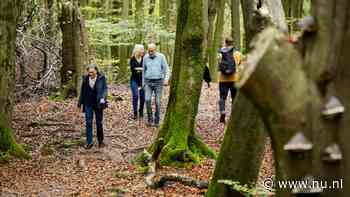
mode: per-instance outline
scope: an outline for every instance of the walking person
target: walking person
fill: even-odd
[[[130,84],[132,96],[132,97],[133,119],[137,120],[138,117],[143,118],[144,110],[145,97],[144,90],[142,87],[142,78],[143,68],[142,66],[144,53],[144,49],[143,45],[137,44],[136,44],[133,51],[133,54],[130,60],[130,65],[131,73]]]
[[[219,65],[218,79],[219,83],[219,93],[220,97],[219,99],[220,121],[221,123],[225,123],[226,114],[225,111],[225,104],[229,91],[231,94],[232,104],[237,94],[237,91],[234,85],[235,82],[237,78],[236,74],[236,70],[241,61],[241,53],[234,48],[233,46],[233,42],[232,38],[226,38],[225,40],[224,47],[219,50],[221,58]]]
[[[162,53],[157,52],[155,44],[152,43],[148,45],[148,53],[144,56],[143,61],[143,77],[145,88],[145,96],[147,112],[147,126],[152,126],[159,127],[160,120],[160,116],[161,98],[162,94],[163,86],[168,84],[168,77],[169,79],[168,70],[168,64],[165,57]],[[152,103],[152,97],[154,93],[155,98],[156,110],[153,118]]]
[[[90,64],[87,68],[88,74],[83,76],[80,96],[78,104],[78,107],[80,110],[82,106],[85,114],[87,143],[85,147],[87,149],[93,148],[93,115],[95,114],[97,133],[97,139],[100,148],[105,146],[104,142],[103,125],[103,111],[107,106],[107,84],[105,76],[100,73],[96,64]]]

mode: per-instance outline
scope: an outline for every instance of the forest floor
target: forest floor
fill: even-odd
[[[0,197],[25,196],[55,197],[60,196],[174,196],[203,196],[206,190],[182,185],[178,183],[170,184],[156,190],[147,188],[144,182],[145,175],[139,171],[137,167],[130,162],[135,155],[143,151],[157,135],[157,129],[145,127],[144,121],[132,120],[131,113],[130,91],[128,85],[110,86],[110,91],[113,96],[110,106],[105,112],[104,120],[106,147],[101,149],[96,146],[89,150],[82,148],[85,142],[84,131],[84,116],[76,107],[77,103],[75,99],[64,101],[53,101],[46,98],[34,99],[19,103],[15,107],[13,126],[17,141],[23,145],[33,158],[29,160],[12,160],[8,163],[0,163]],[[209,146],[218,151],[224,135],[224,125],[219,123],[219,116],[217,103],[218,97],[217,85],[213,84],[211,88],[203,87],[197,119],[197,130],[199,135]],[[158,170],[158,174],[170,174],[174,173],[202,180],[209,181],[213,171],[215,161],[211,159],[205,159],[201,164],[189,169],[179,169],[164,167]],[[273,175],[273,162],[271,148],[267,146],[265,155],[260,175],[260,180]],[[169,89],[165,88],[162,105],[162,113],[164,114]],[[227,104],[227,111],[230,112],[230,104]]]

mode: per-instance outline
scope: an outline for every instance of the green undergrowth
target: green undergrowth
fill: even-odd
[[[10,128],[4,128],[0,126],[0,151],[4,160],[6,160],[10,158],[10,156],[13,156],[17,158],[29,159],[31,158],[29,154],[27,154],[22,146],[22,145],[16,143],[15,140],[15,139]]]

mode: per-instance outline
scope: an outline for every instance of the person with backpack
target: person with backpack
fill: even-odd
[[[80,110],[83,106],[83,111],[85,114],[87,143],[85,147],[87,149],[93,148],[93,115],[95,114],[97,133],[97,138],[100,149],[105,146],[104,140],[103,127],[103,111],[107,106],[107,84],[105,76],[100,73],[96,64],[90,64],[87,68],[88,74],[83,76],[82,80],[81,89],[80,95],[78,103],[78,107]]]
[[[161,98],[162,94],[163,86],[168,84],[168,77],[169,79],[168,70],[168,64],[164,55],[156,51],[156,44],[152,43],[148,45],[148,53],[144,56],[143,61],[143,78],[145,91],[145,95],[147,114],[148,121],[147,122],[147,126],[152,126],[159,127],[160,120],[160,116]],[[152,96],[154,92],[155,98],[156,109],[154,118],[153,119],[152,104]]]
[[[144,52],[144,46],[140,44],[136,44],[134,48],[132,56],[129,62],[131,71],[130,85],[131,89],[132,96],[133,118],[135,121],[139,116],[139,118],[143,118],[144,105],[145,101],[145,96],[144,91],[142,87],[142,72],[143,68],[142,68]]]
[[[229,91],[231,94],[232,104],[237,94],[237,91],[234,85],[235,82],[237,78],[236,73],[237,66],[240,64],[241,60],[241,53],[233,47],[233,42],[232,38],[226,38],[225,40],[224,47],[219,50],[220,56],[221,56],[221,60],[219,63],[218,81],[219,83],[219,93],[220,97],[219,99],[220,121],[221,123],[225,123],[226,114],[225,113],[225,104]]]

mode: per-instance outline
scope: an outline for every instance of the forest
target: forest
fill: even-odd
[[[350,56],[346,55],[350,53],[350,1],[344,0],[88,0],[0,0],[0,197],[33,196],[45,197],[68,196],[97,197],[159,196],[210,197],[300,197],[304,196],[327,197],[349,197],[350,188],[350,145],[348,141],[350,125]]]

